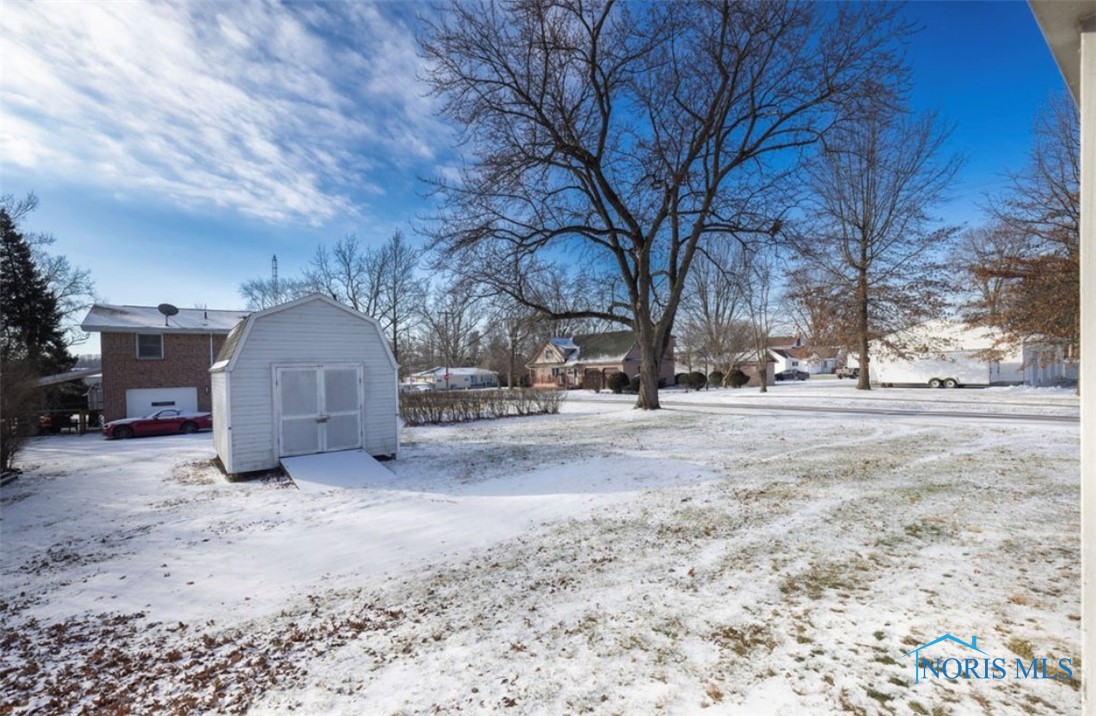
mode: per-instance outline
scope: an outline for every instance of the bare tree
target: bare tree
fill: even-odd
[[[1012,186],[990,206],[993,222],[983,232],[981,244],[990,254],[977,256],[968,264],[975,280],[993,285],[996,292],[992,315],[983,308],[979,314],[980,322],[1000,328],[1012,341],[1036,335],[1072,346],[1077,345],[1080,328],[1079,171],[1080,143],[1076,106],[1064,96],[1054,102],[1036,123],[1034,144],[1028,166],[1013,177]]]
[[[941,158],[942,146],[947,136],[932,113],[913,118],[888,109],[880,109],[833,132],[809,173],[811,195],[805,212],[812,218],[799,242],[801,254],[820,272],[832,293],[852,297],[848,339],[856,348],[860,363],[858,389],[869,390],[869,341],[939,314],[945,309],[944,283],[933,254],[945,251],[957,230],[953,227],[935,228],[928,211],[939,202],[960,164],[958,157]]]
[[[687,287],[681,303],[678,323],[682,346],[690,357],[704,363],[706,369],[715,368],[728,375],[735,357],[743,353],[752,342],[752,331],[741,288],[734,278],[734,272],[740,267],[743,248],[737,241],[729,240],[712,245],[694,265],[687,281]]]
[[[463,128],[472,159],[457,182],[437,182],[442,208],[433,229],[433,246],[447,254],[454,269],[552,317],[592,318],[631,326],[642,352],[639,408],[657,409],[659,367],[696,254],[710,236],[769,234],[775,217],[755,201],[757,187],[768,185],[776,166],[785,171],[799,150],[815,141],[840,117],[856,111],[867,80],[890,76],[898,66],[895,42],[909,31],[895,21],[896,7],[874,3],[831,5],[803,2],[705,2],[632,4],[613,1],[550,0],[453,2],[430,28],[422,46],[430,65],[428,77],[448,116]],[[580,265],[615,280],[607,295],[560,311],[540,300],[525,268],[553,261]]]
[[[1008,297],[1010,283],[1015,280],[1007,275],[1001,269],[1011,263],[1016,257],[1025,255],[1028,244],[1027,238],[1003,222],[996,222],[970,229],[960,236],[959,244],[952,260],[964,270],[957,278],[959,291],[966,294],[965,314],[970,322],[987,325],[999,325]]]
[[[338,241],[331,250],[323,245],[318,247],[310,262],[304,271],[304,282],[313,290],[322,293],[356,310],[371,316],[377,315],[381,300],[381,283],[383,255],[377,252],[364,249],[355,235],[351,234]]]
[[[536,313],[504,296],[499,296],[493,301],[488,316],[488,327],[486,334],[485,357],[491,368],[506,376],[506,385],[510,388],[519,387],[520,378],[524,373],[524,364],[536,350],[545,329]]]
[[[734,273],[737,279],[737,286],[749,314],[750,336],[749,345],[755,359],[760,392],[767,392],[768,365],[769,361],[768,343],[772,328],[773,287],[775,282],[776,262],[771,244],[759,244],[751,251],[742,251],[736,258],[736,269]]]
[[[423,312],[423,321],[427,334],[425,342],[430,358],[441,361],[448,368],[474,365],[478,363],[481,337],[479,316],[477,312],[481,300],[466,286],[457,281],[440,280],[428,297]]]
[[[427,282],[417,274],[422,252],[409,244],[400,232],[396,231],[384,244],[376,248],[365,248],[355,235],[348,235],[330,248],[320,244],[300,278],[285,278],[251,279],[242,283],[239,290],[251,309],[262,309],[315,292],[320,292],[350,307],[376,318],[380,323],[398,360],[402,344],[412,332],[417,318],[422,315],[422,306],[426,297]]]
[[[238,290],[246,305],[249,310],[262,310],[282,303],[300,298],[313,292],[309,284],[301,279],[279,277],[276,282],[272,277],[250,279],[242,283]]]
[[[396,231],[378,251],[373,267],[378,273],[376,280],[378,288],[378,309],[377,316],[389,337],[393,353],[400,360],[401,335],[405,336],[409,332],[416,317],[420,316],[427,289],[425,280],[417,276],[421,252],[411,247],[400,232]]]
[[[809,264],[795,266],[788,272],[783,304],[797,331],[805,337],[810,346],[841,347],[853,332],[851,318],[855,313],[852,293],[845,293],[844,288],[827,281],[825,272]]]

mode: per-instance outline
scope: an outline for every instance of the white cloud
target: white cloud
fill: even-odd
[[[88,2],[84,3],[7,3],[0,17],[3,113],[0,135],[5,162],[33,174],[81,182],[130,195],[150,192],[185,206],[217,205],[274,221],[319,223],[356,211],[361,196],[383,194],[389,172],[413,173],[431,164],[448,138],[416,78],[420,68],[411,29],[398,15],[399,8],[361,4],[281,5],[250,3],[204,3],[184,4]]]

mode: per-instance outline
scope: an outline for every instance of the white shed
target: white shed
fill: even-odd
[[[283,457],[358,449],[374,456],[395,456],[398,450],[398,424],[397,363],[376,320],[318,293],[252,314],[234,327],[210,371],[211,379],[214,445],[227,473],[234,474],[275,468]]]

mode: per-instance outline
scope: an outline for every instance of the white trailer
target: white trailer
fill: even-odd
[[[919,386],[955,388],[965,386],[987,386],[997,384],[1015,384],[1023,381],[1023,360],[1018,351],[1009,351],[1007,355],[1002,355],[995,334],[980,328],[971,328],[957,321],[938,319],[889,336],[883,341],[873,341],[870,347],[870,366],[869,373],[871,381],[884,387],[903,386]],[[987,354],[994,354],[1004,360],[987,360]]]
[[[984,361],[979,358],[976,351],[948,351],[938,353],[917,355],[906,358],[875,356],[870,362],[871,381],[885,387],[916,385],[921,386],[954,388],[964,386],[986,386],[1000,382],[1000,364],[996,361]]]

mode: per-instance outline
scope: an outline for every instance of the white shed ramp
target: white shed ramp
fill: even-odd
[[[320,492],[340,488],[362,488],[385,483],[393,477],[392,473],[373,457],[360,450],[343,451],[282,458],[281,463],[288,474],[301,491],[310,492]]]

